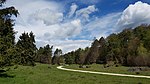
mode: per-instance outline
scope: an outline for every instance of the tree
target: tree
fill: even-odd
[[[54,53],[54,55],[52,59],[52,64],[56,64],[60,65],[60,57],[62,54],[62,50],[57,48]]]
[[[76,64],[80,64],[80,65],[84,64],[85,59],[89,51],[89,48],[87,47],[84,49],[82,49],[80,48],[75,51],[75,62]]]
[[[16,48],[19,48],[20,57],[20,61],[19,64],[26,65],[33,65],[34,67],[35,63],[34,64],[35,60],[35,57],[37,48],[36,47],[34,37],[35,37],[31,31],[29,34],[24,32],[24,34],[23,32],[21,36],[20,36],[16,46],[18,47]]]
[[[144,46],[143,43],[140,43],[139,47],[137,49],[138,56],[135,58],[135,62],[136,66],[147,66],[148,60],[146,60],[150,57],[147,55],[149,55],[147,50]]]
[[[150,50],[150,26],[148,26],[148,27],[145,34],[144,35],[143,39],[144,47],[148,49],[149,52]]]
[[[96,39],[92,44],[92,45],[88,54],[86,58],[85,59],[85,64],[89,64],[96,63],[96,59],[98,58],[99,54],[99,48],[100,44],[98,40]]]
[[[82,49],[80,48],[76,50],[75,53],[75,63],[77,64],[81,64],[81,57]]]
[[[63,55],[65,59],[65,63],[68,64],[74,64],[75,62],[75,52],[73,51],[71,52],[70,52],[66,54]]]
[[[106,63],[106,59],[107,51],[107,46],[106,41],[102,36],[99,41],[99,47],[98,45],[99,49],[99,55],[97,59],[96,58],[96,63]]]
[[[17,17],[18,13],[18,11],[13,7],[9,7],[7,8],[1,8],[0,11],[0,45],[1,43],[0,48],[0,67],[6,66],[7,65],[11,65],[12,57],[9,56],[11,56],[10,53],[10,49],[11,51],[14,47],[15,41],[15,33],[13,29],[14,24],[13,22],[14,20],[10,17],[14,16]],[[2,4],[7,0],[0,0],[0,6],[2,6]]]
[[[53,46],[50,47],[47,43],[46,47],[45,45],[44,48],[42,47],[41,46],[37,52],[36,59],[37,62],[49,64],[51,63],[52,51]]]
[[[129,55],[128,46],[129,41],[131,38],[133,33],[131,32],[134,30],[130,29],[125,29],[120,33],[118,35],[119,40],[120,38],[120,54],[119,54],[121,57],[121,64],[123,65],[127,65],[127,59]]]
[[[66,64],[78,64],[82,65],[85,64],[85,58],[86,58],[88,53],[89,53],[90,50],[89,47],[84,48],[86,49],[82,49],[80,48],[74,51],[69,52],[63,55],[62,56],[65,61]]]

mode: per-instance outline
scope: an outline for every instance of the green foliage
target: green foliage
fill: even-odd
[[[140,45],[137,50],[138,51],[138,55],[140,55],[147,54],[147,50],[143,45],[143,43],[140,43]]]
[[[60,65],[60,57],[62,54],[62,50],[57,48],[54,53],[54,56],[52,58],[52,64],[56,64]]]
[[[83,51],[80,47],[79,49],[75,51],[75,63],[78,64],[83,64],[82,60],[81,62],[82,59],[80,59],[84,56],[82,56],[83,52],[81,51]]]
[[[35,43],[34,37],[35,37],[31,31],[30,34],[24,32],[19,38],[19,39],[16,46],[17,46],[19,52],[18,52],[20,55],[18,64],[19,62],[19,64],[28,65],[36,65],[34,64],[36,52],[37,49]]]
[[[150,26],[144,25],[142,25],[134,29],[126,29],[122,31],[122,32],[118,34],[114,34],[107,37],[107,40],[109,44],[108,48],[110,53],[111,51],[113,56],[113,61],[115,61],[115,63],[119,63],[123,65],[132,66],[147,66],[147,63],[148,61],[144,59],[148,58],[149,54],[149,48],[145,45],[149,46],[148,41],[149,43],[149,38]],[[109,56],[108,58],[110,58]]]
[[[0,11],[0,45],[1,43],[0,48],[0,67],[6,66],[7,65],[11,65],[12,59],[14,56],[10,54],[15,51],[14,50],[15,45],[14,47],[15,41],[15,33],[13,29],[14,23],[13,24],[13,19],[11,19],[12,16],[16,16],[17,18],[18,12],[14,7],[10,7],[6,8],[1,8]],[[0,6],[2,6],[2,4],[7,0],[0,0]]]
[[[99,47],[101,46],[98,40],[96,39],[92,44],[92,45],[88,54],[85,60],[85,64],[89,64],[96,63],[96,61],[99,55]]]
[[[74,51],[67,53],[61,56],[63,56],[65,60],[66,65],[67,64],[82,64],[80,65],[85,64],[85,60],[87,55],[88,55],[90,49],[89,48],[89,47],[84,48],[86,49],[82,49],[80,48]]]
[[[85,60],[87,55],[88,55],[90,49],[87,47],[84,49],[82,49],[80,48],[75,51],[75,63],[77,64],[81,64],[79,65],[85,64]]]
[[[52,51],[53,46],[49,47],[51,46],[47,45],[43,47],[40,47],[38,51],[37,52],[36,58],[35,59],[37,62],[49,64],[51,63]]]
[[[74,64],[75,62],[75,52],[73,51],[68,53],[64,55],[63,55],[65,59],[65,63],[68,64]]]
[[[67,63],[73,64],[72,63],[80,64],[79,62],[84,59],[84,64],[88,64],[97,63],[107,64],[110,62],[114,62],[114,64],[119,64],[127,66],[150,66],[150,26],[148,25],[142,25],[134,29],[126,29],[121,32],[117,34],[113,34],[109,35],[105,40],[102,36],[99,40],[95,39],[88,51],[89,52],[84,52],[84,49],[79,49],[74,52],[73,52],[66,54],[65,55],[66,64]]]
[[[96,63],[106,63],[107,52],[108,50],[107,51],[108,46],[107,48],[107,43],[105,39],[102,37],[101,37],[99,41],[100,45],[98,46],[99,48],[99,55],[97,59],[96,58]]]

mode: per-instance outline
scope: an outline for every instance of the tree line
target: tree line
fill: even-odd
[[[114,33],[110,35],[106,38],[101,37],[99,40],[97,39],[93,42],[90,48],[86,47],[88,48],[82,49],[80,48],[75,51],[70,52],[64,55],[65,61],[68,64],[91,64],[95,63],[100,64],[108,64],[112,65],[114,64],[118,64],[126,66],[150,66],[150,25],[142,25],[132,29],[131,28],[125,29],[119,33]]]

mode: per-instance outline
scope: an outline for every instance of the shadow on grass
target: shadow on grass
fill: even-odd
[[[14,78],[14,76],[12,75],[8,75],[5,70],[0,70],[0,78]]]

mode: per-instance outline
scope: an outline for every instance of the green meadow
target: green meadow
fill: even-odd
[[[55,67],[58,67],[55,65],[41,64],[37,64],[37,65],[33,67],[29,66],[23,66],[17,65],[19,66],[13,66],[5,68],[7,71],[0,74],[0,84],[149,84],[150,80],[150,79],[140,78],[123,77],[113,76],[102,75],[92,74],[76,72],[67,71],[59,70]],[[70,68],[76,65],[71,65]]]

